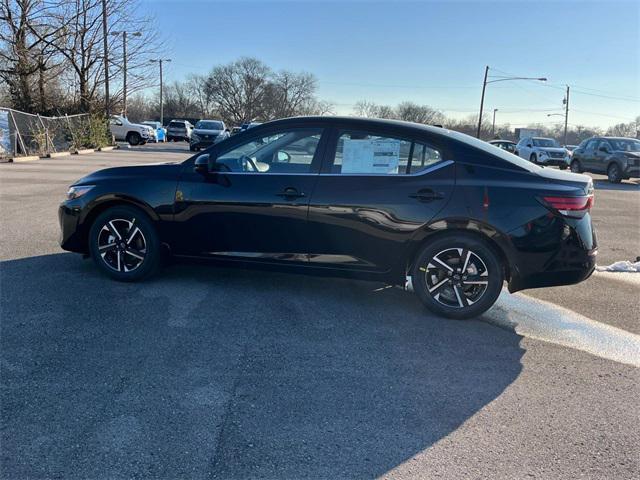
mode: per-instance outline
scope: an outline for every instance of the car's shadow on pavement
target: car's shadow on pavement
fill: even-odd
[[[626,180],[622,182],[617,184],[611,183],[607,180],[593,179],[594,188],[597,190],[629,191],[640,191],[640,183],[636,180]]]
[[[519,376],[523,352],[518,335],[477,321],[447,321],[429,315],[414,296],[395,288],[379,289],[380,284],[267,272],[175,264],[147,283],[119,284],[100,275],[93,264],[68,253],[1,262],[2,472],[6,478],[49,477],[71,478],[174,477],[263,478],[362,478],[382,475],[445,437],[496,398]]]

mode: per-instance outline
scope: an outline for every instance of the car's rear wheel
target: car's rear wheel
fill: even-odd
[[[141,143],[142,139],[140,135],[136,132],[130,132],[127,136],[127,141],[130,145],[135,146],[139,145]]]
[[[571,172],[576,173],[582,173],[583,171],[582,167],[579,161],[577,160],[573,160],[570,165],[570,168]]]
[[[108,209],[99,215],[92,224],[89,234],[89,247],[93,260],[102,271],[114,279],[121,281],[135,281],[148,277],[156,271],[160,262],[160,242],[154,227],[146,215],[139,209],[127,206],[117,206]]]
[[[613,163],[608,167],[607,172],[608,179],[610,183],[620,183],[622,180],[622,173],[620,167],[615,163]]]
[[[461,233],[447,235],[427,244],[418,255],[412,270],[412,282],[416,293],[428,309],[437,314],[454,319],[468,319],[482,314],[494,304],[500,293],[504,279],[504,270],[498,255],[490,245],[472,235]]]

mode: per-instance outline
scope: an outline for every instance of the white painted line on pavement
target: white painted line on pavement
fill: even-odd
[[[513,330],[520,335],[584,351],[600,357],[635,366],[640,368],[640,336],[612,326],[598,322],[565,308],[521,294],[511,294],[503,290],[495,306],[482,316],[489,322]]]
[[[599,271],[595,271],[593,275],[599,278],[616,281],[620,281],[631,284],[640,286],[640,276],[638,273],[630,272],[619,272]]]

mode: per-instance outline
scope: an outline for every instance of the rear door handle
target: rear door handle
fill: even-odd
[[[409,195],[410,198],[416,199],[422,202],[428,202],[436,200],[441,200],[445,198],[444,192],[437,192],[433,190],[429,189],[424,189],[419,191],[414,194]]]
[[[286,187],[282,192],[275,194],[278,196],[282,197],[286,199],[293,199],[305,197],[305,195],[303,192],[299,192],[296,188],[291,187]]]

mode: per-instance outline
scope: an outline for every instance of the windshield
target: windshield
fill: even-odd
[[[640,152],[640,141],[632,139],[608,139],[613,146],[614,150],[619,151]]]
[[[222,130],[223,128],[223,123],[218,121],[198,121],[195,127],[196,129],[209,130]]]
[[[559,145],[554,139],[546,138],[534,138],[533,141],[534,146],[539,147],[559,147]]]

